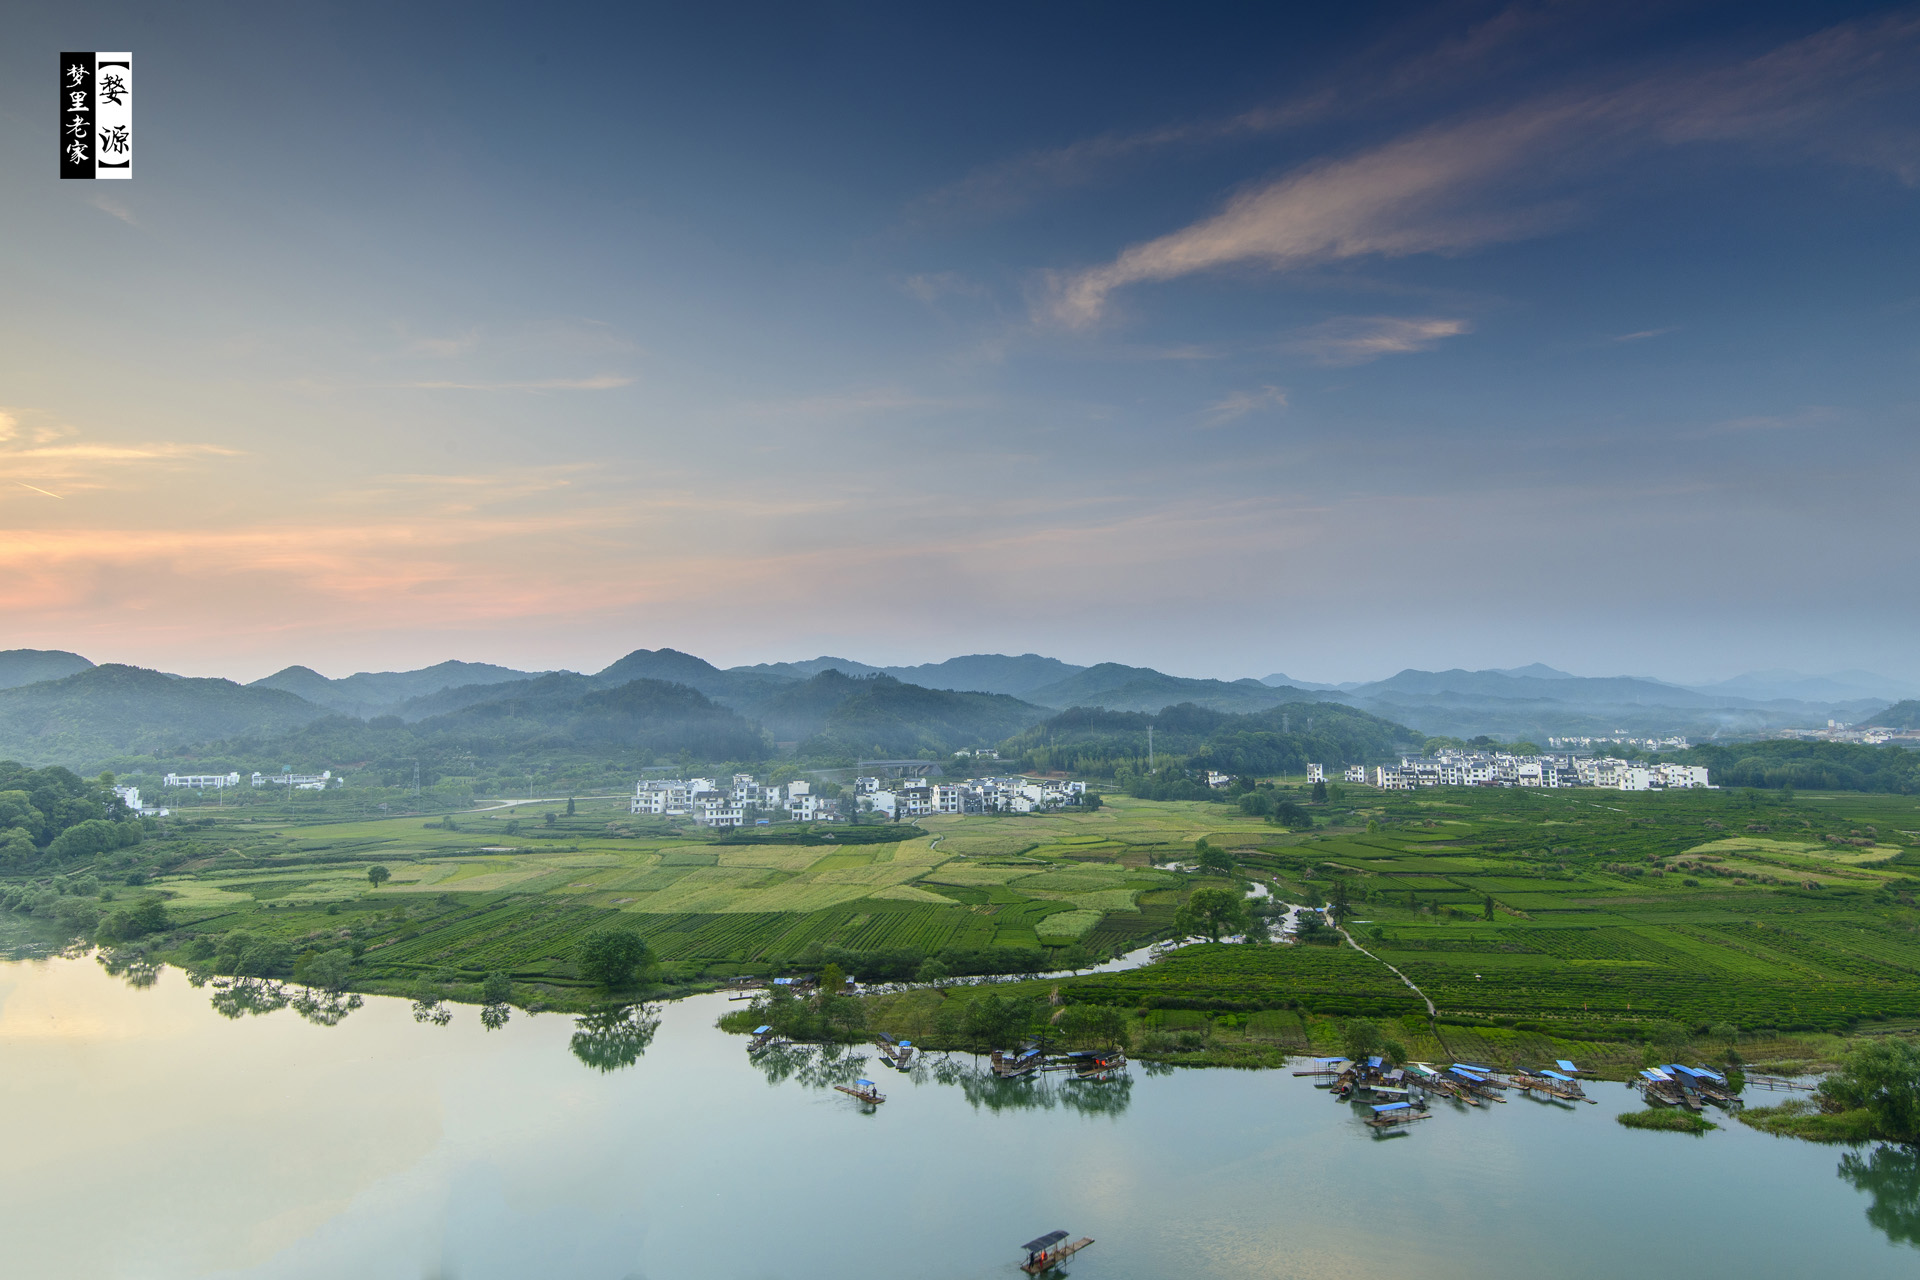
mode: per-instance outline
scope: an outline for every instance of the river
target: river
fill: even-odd
[[[1572,1108],[1523,1100],[1472,1112],[1446,1104],[1408,1135],[1377,1140],[1347,1107],[1284,1071],[1130,1069],[1129,1083],[1101,1086],[1050,1078],[1034,1086],[983,1084],[966,1056],[906,1076],[878,1062],[793,1055],[756,1066],[741,1039],[713,1029],[725,997],[697,997],[585,1030],[571,1016],[515,1014],[491,1031],[469,1006],[438,1026],[404,1001],[373,997],[329,1027],[289,1009],[224,1017],[176,970],[137,988],[88,957],[0,963],[0,1078],[7,1082],[0,1232],[6,1275],[170,1280],[175,1277],[588,1278],[595,1280],[839,1277],[874,1272],[933,1280],[1015,1279],[1022,1242],[1056,1228],[1097,1240],[1067,1268],[1079,1280],[1448,1277],[1888,1277],[1920,1274],[1920,1222],[1920,1168],[1899,1153],[1839,1177],[1846,1151],[1768,1137],[1732,1123],[1704,1137],[1624,1130],[1611,1116],[1639,1103],[1622,1085],[1595,1085],[1600,1104]],[[889,1100],[870,1112],[826,1084],[858,1073],[878,1082]]]

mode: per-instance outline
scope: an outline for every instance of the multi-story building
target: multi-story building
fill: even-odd
[[[240,786],[242,776],[236,772],[223,775],[202,775],[167,773],[162,780],[162,786],[196,789],[221,789]]]

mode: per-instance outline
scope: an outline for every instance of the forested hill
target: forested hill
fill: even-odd
[[[1840,790],[1910,794],[1920,793],[1920,752],[1895,745],[1871,746],[1844,743],[1776,740],[1724,745],[1701,745],[1660,759],[1708,766],[1715,786],[1775,789],[1791,787],[1803,790]]]
[[[61,679],[0,690],[0,759],[78,763],[171,749],[243,733],[281,735],[326,715],[325,710],[285,691],[239,685],[229,680],[183,678],[120,664],[104,664]]]
[[[1920,729],[1920,700],[1906,699],[1875,715],[1864,723],[1871,726],[1899,729]]]
[[[827,670],[800,685],[776,693],[759,708],[762,720],[778,739],[799,742],[803,756],[840,759],[946,756],[957,750],[996,744],[1046,715],[1046,711],[1008,695],[929,689],[882,675],[853,678]]]
[[[96,664],[80,655],[66,651],[52,650],[17,649],[0,651],[0,689],[8,689],[44,681],[57,680],[91,668]]]
[[[1002,750],[1025,755],[1035,767],[1105,778],[1146,772],[1148,765],[1148,727],[1157,764],[1251,776],[1304,772],[1306,763],[1319,762],[1331,769],[1342,765],[1386,763],[1421,746],[1422,736],[1402,725],[1337,703],[1297,703],[1249,714],[1226,713],[1188,704],[1167,708],[1157,714],[1077,708],[1056,715],[1010,740]]]

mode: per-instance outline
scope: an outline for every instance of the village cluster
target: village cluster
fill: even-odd
[[[1644,763],[1609,757],[1577,757],[1569,754],[1532,756],[1447,750],[1430,757],[1403,757],[1398,766],[1349,766],[1344,779],[1388,790],[1411,790],[1435,786],[1592,787],[1624,791],[1711,788],[1707,767],[1669,763]],[[1321,781],[1325,775],[1321,765],[1309,765],[1309,781]]]
[[[725,785],[713,777],[639,781],[630,807],[633,814],[689,818],[697,825],[720,828],[767,824],[778,818],[795,821],[839,821],[859,813],[878,813],[891,820],[940,814],[1025,813],[1080,805],[1087,789],[1084,782],[997,776],[950,783],[917,777],[895,780],[861,776],[841,796],[820,795],[807,780],[770,785],[742,772]]]

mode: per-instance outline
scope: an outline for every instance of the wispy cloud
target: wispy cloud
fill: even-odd
[[[1505,111],[1439,124],[1357,154],[1311,164],[1229,200],[1220,212],[1169,234],[1129,247],[1108,264],[1050,276],[1044,312],[1055,321],[1077,328],[1100,321],[1117,290],[1245,265],[1285,271],[1361,258],[1460,253],[1541,233],[1568,221],[1580,208],[1569,191],[1618,158],[1648,146],[1735,141],[1880,168],[1911,182],[1920,174],[1920,149],[1911,133],[1848,127],[1854,107],[1909,84],[1920,68],[1920,18],[1906,16],[1838,27],[1739,65],[1660,73],[1614,90],[1540,97]]]
[[[1472,332],[1472,323],[1460,318],[1371,316],[1335,318],[1304,331],[1288,344],[1327,365],[1346,366],[1369,362],[1384,355],[1420,352],[1431,348],[1443,340]]]
[[[1208,407],[1201,425],[1209,428],[1221,426],[1256,413],[1277,412],[1285,410],[1288,405],[1288,394],[1283,388],[1270,385],[1250,391],[1237,391]]]
[[[407,385],[420,389],[444,390],[536,392],[550,390],[610,390],[629,386],[636,380],[631,376],[604,374],[580,379],[565,379],[561,378],[521,381],[484,382],[428,381],[415,382]]]
[[[1642,341],[1662,336],[1676,331],[1675,327],[1664,327],[1627,333],[1614,336],[1610,341],[1617,344],[1622,344]]]

